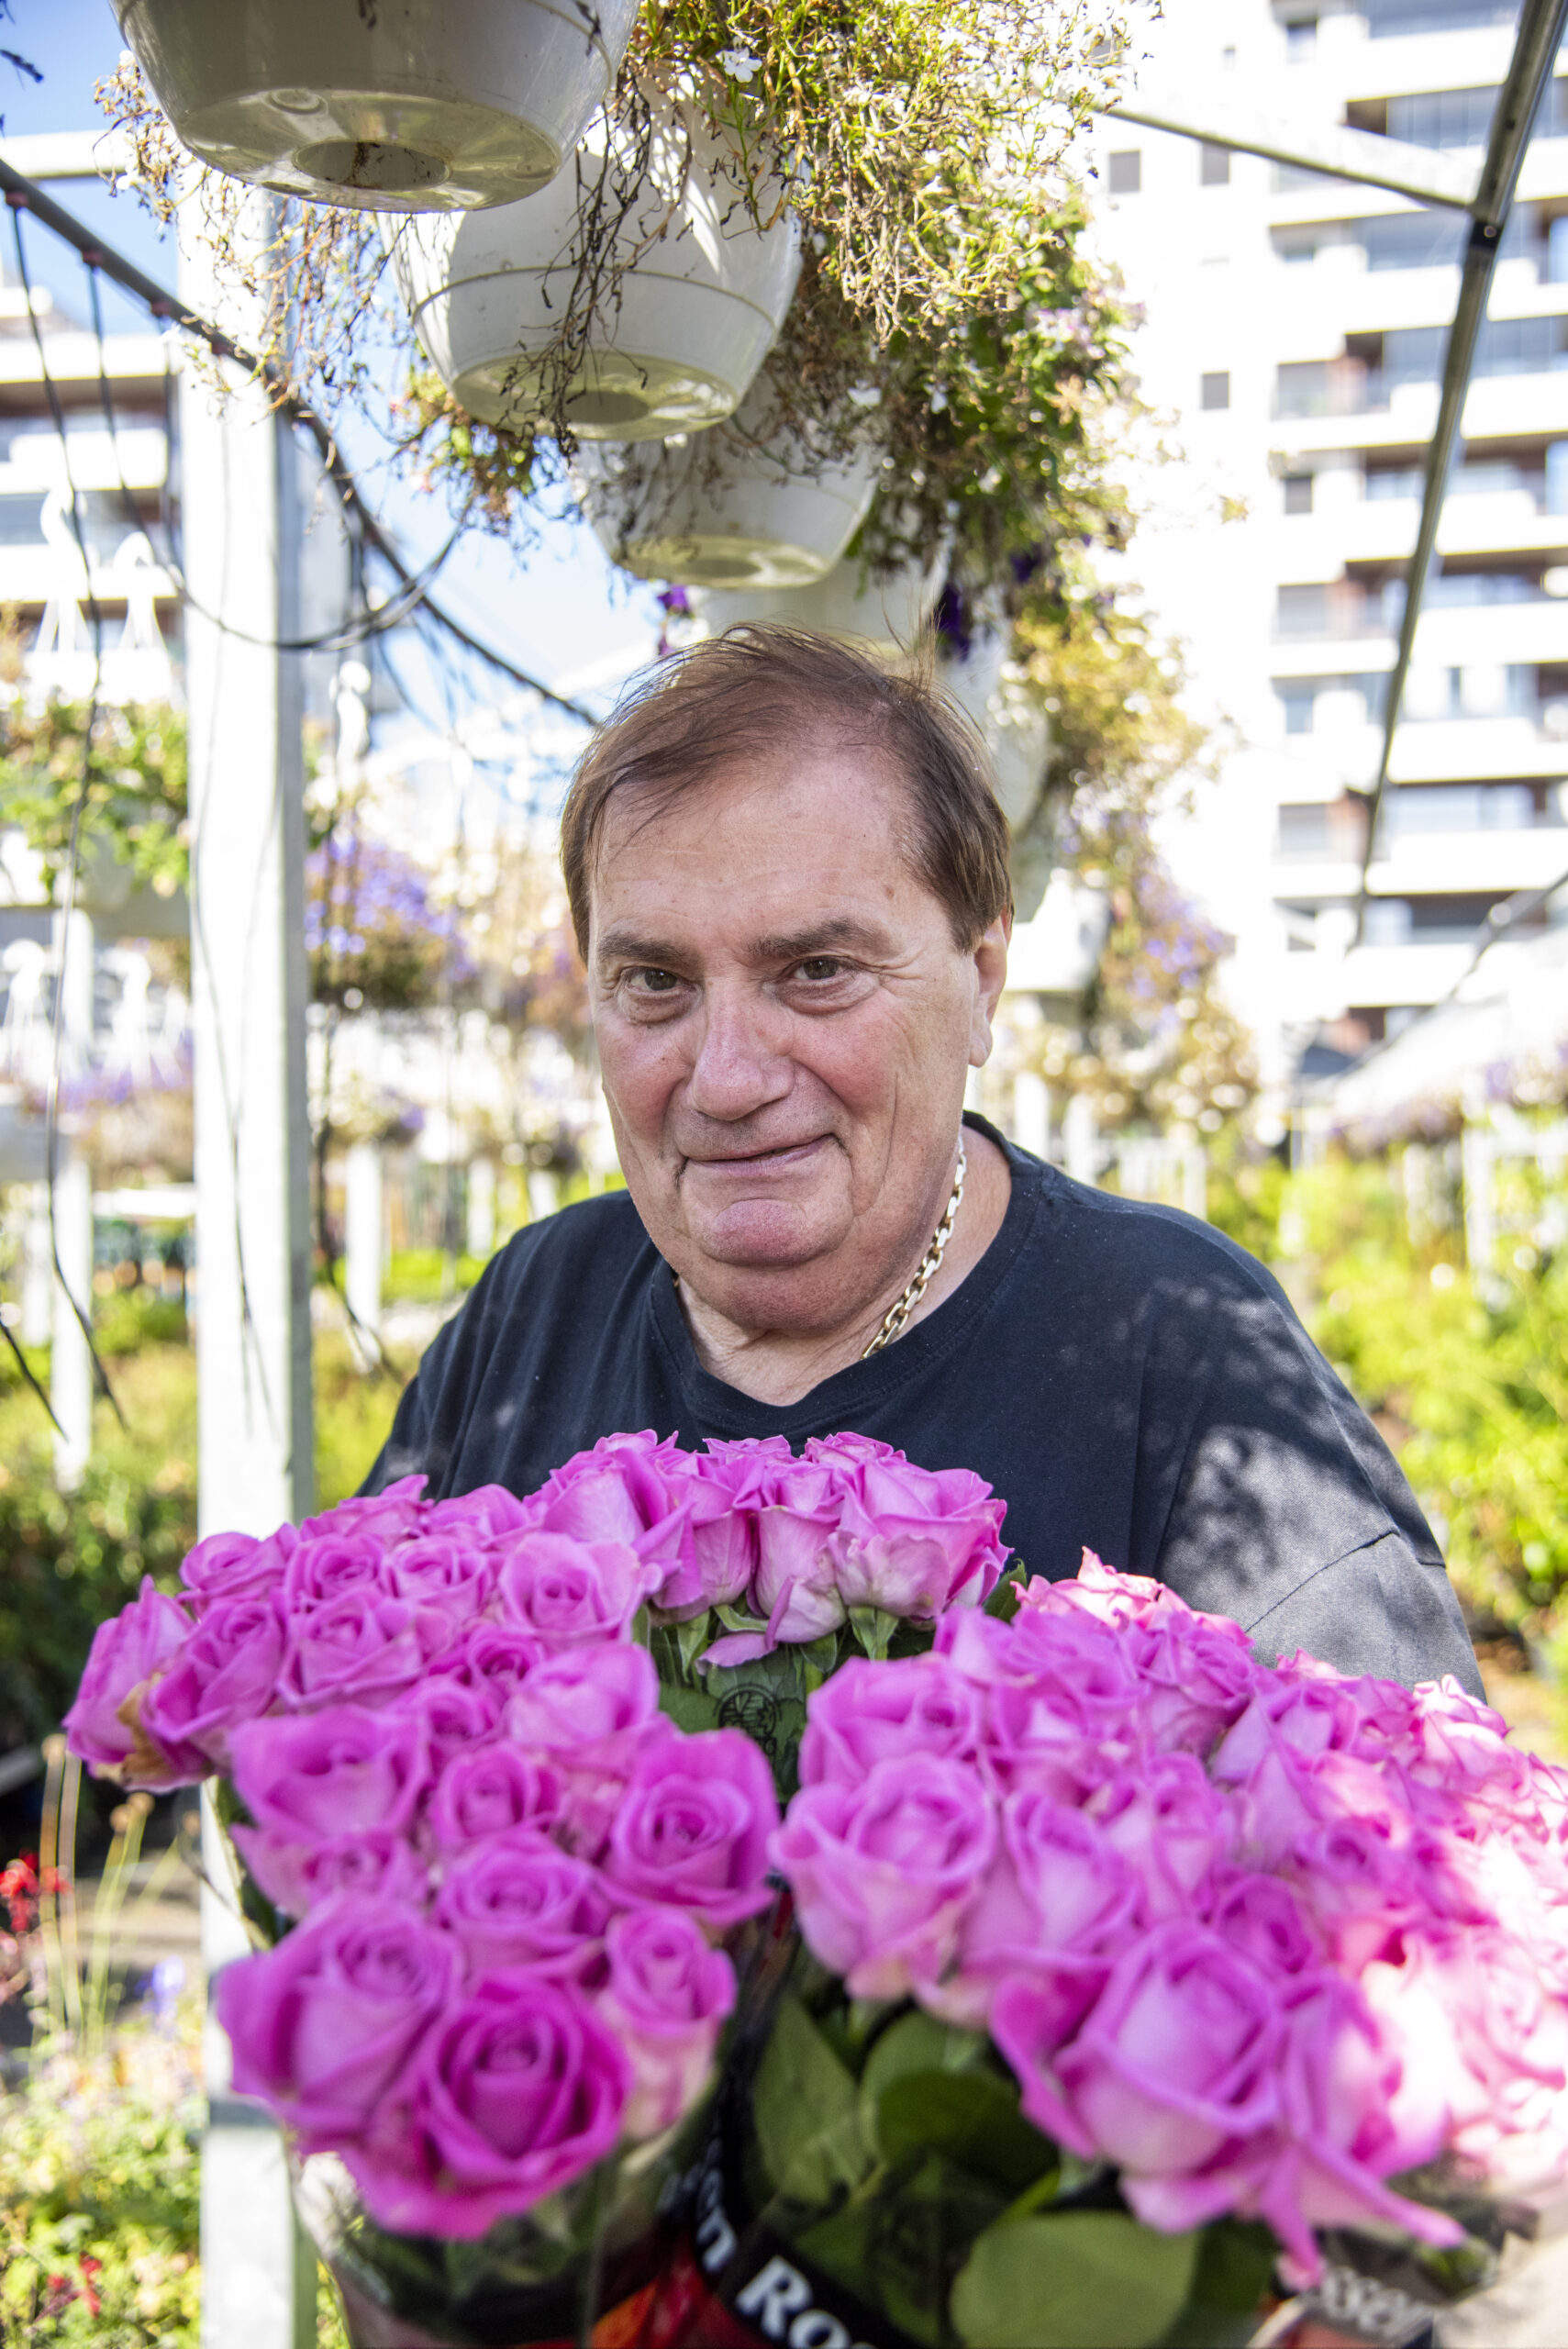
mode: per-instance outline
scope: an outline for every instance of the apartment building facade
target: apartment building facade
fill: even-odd
[[[1462,213],[1106,117],[1095,129],[1100,245],[1143,307],[1133,362],[1167,453],[1142,468],[1138,490],[1149,516],[1129,562],[1129,586],[1185,651],[1195,707],[1214,725],[1220,778],[1169,841],[1176,869],[1238,941],[1229,982],[1283,1100],[1299,1069],[1333,1066],[1443,997],[1467,963],[1476,929],[1499,904],[1568,874],[1568,78],[1556,79],[1543,104],[1495,278],[1375,838],[1367,859],[1367,791],[1374,778],[1445,344],[1469,223]],[[1514,9],[1495,0],[1361,0],[1355,8],[1282,0],[1188,0],[1151,32],[1140,91],[1204,94],[1274,124],[1350,127],[1478,166],[1514,38]],[[1363,863],[1371,897],[1357,930]]]

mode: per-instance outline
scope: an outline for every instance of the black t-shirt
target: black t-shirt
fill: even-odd
[[[458,1316],[438,1334],[407,1391],[366,1489],[422,1469],[435,1498],[495,1481],[525,1495],[573,1453],[611,1432],[651,1429],[684,1444],[784,1432],[797,1451],[807,1437],[849,1429],[885,1440],[928,1468],[968,1467],[985,1478],[1008,1505],[1003,1536],[1034,1573],[1073,1575],[1085,1543],[1114,1566],[1161,1578],[1195,1606],[1233,1617],[1270,1661],[1300,1646],[1343,1669],[1416,1682],[1451,1672],[1479,1695],[1479,1675],[1440,1555],[1407,1482],[1377,1433],[1309,1341],[1279,1286],[1260,1264],[1213,1229],[1175,1210],[1121,1199],[1075,1183],[970,1119],[1007,1153],[1013,1188],[1001,1230],[962,1286],[888,1349],[828,1377],[785,1407],[753,1399],[699,1365],[667,1267],[625,1192],[582,1203],[522,1230],[491,1263]]]

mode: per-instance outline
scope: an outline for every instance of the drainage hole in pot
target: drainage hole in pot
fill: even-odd
[[[301,149],[295,160],[299,169],[313,178],[342,187],[393,192],[439,184],[447,179],[450,167],[443,159],[410,148],[373,141],[331,140]]]

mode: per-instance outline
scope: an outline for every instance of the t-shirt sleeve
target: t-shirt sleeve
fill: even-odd
[[[1249,1262],[1201,1268],[1202,1300],[1173,1281],[1170,1313],[1156,1314],[1146,1367],[1143,1427],[1152,1455],[1140,1484],[1162,1524],[1145,1520],[1141,1548],[1155,1559],[1154,1571],[1195,1607],[1232,1616],[1271,1659],[1300,1647],[1343,1670],[1415,1682],[1453,1674],[1480,1695],[1479,1674],[1440,1553],[1408,1484],[1382,1438],[1319,1353],[1271,1275]]]

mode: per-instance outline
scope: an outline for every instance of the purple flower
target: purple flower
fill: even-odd
[[[548,1653],[626,1637],[639,1608],[662,1578],[660,1567],[645,1564],[629,1545],[617,1541],[587,1542],[559,1534],[525,1531],[508,1538],[501,1555],[496,1589],[504,1619],[533,1636]]]
[[[181,1579],[195,1606],[233,1598],[268,1593],[282,1583],[288,1561],[299,1540],[295,1528],[284,1525],[264,1541],[245,1533],[217,1533],[198,1542],[181,1564]]]
[[[853,1469],[854,1481],[844,1496],[837,1550],[840,1592],[848,1607],[874,1607],[895,1616],[934,1619],[952,1606],[976,1607],[989,1595],[1009,1553],[998,1539],[1006,1504],[992,1498],[990,1487],[967,1470],[929,1473],[896,1455],[862,1459]]]
[[[429,1800],[428,1827],[438,1849],[448,1853],[460,1851],[483,1839],[524,1826],[548,1827],[560,1816],[564,1797],[561,1775],[547,1765],[506,1743],[496,1743],[460,1753],[445,1765]]]
[[[850,1658],[812,1697],[798,1761],[801,1784],[859,1782],[880,1761],[921,1753],[966,1760],[977,1751],[982,1723],[981,1694],[943,1658],[933,1654],[893,1663],[873,1663],[862,1658]]]
[[[517,1626],[484,1621],[462,1629],[456,1644],[438,1659],[433,1671],[439,1677],[450,1676],[490,1699],[501,1709],[549,1653],[538,1637]]]
[[[469,2241],[568,2185],[614,2149],[633,2082],[628,2059],[579,1990],[536,1971],[491,1972],[472,1982],[458,2006],[431,2034],[408,2081],[369,2139],[348,2143],[344,2154],[373,2217],[389,2230]]]
[[[650,2137],[673,2125],[693,2106],[710,2070],[718,2034],[736,2000],[735,1975],[728,1957],[710,1947],[693,1916],[684,1909],[651,1906],[612,1919],[605,1943],[609,1978],[597,1998],[598,2010],[630,2059],[635,2084],[623,2121],[625,2133],[635,2140]]]
[[[272,1702],[285,1643],[276,1590],[217,1602],[209,1607],[178,1653],[148,1688],[139,1710],[143,1730],[167,1753],[190,1751],[202,1776],[204,1764],[227,1768],[229,1735],[242,1722],[261,1717]]]
[[[302,1710],[338,1701],[376,1701],[412,1686],[425,1671],[428,1653],[426,1635],[440,1627],[406,1602],[384,1598],[373,1587],[348,1590],[333,1601],[291,1616],[284,1661],[278,1681],[278,1694],[284,1704]]]
[[[231,1738],[232,1776],[241,1799],[258,1825],[274,1831],[284,1842],[323,1842],[372,1830],[402,1831],[409,1827],[428,1782],[428,1762],[422,1726],[417,1718],[394,1708],[379,1711],[344,1704],[302,1718],[272,1718],[241,1725]]]
[[[296,1920],[338,1895],[373,1896],[424,1908],[429,1897],[429,1872],[404,1836],[385,1830],[372,1830],[317,1842],[292,1842],[272,1831],[236,1825],[230,1831],[248,1871],[269,1900],[285,1915]]]
[[[532,1827],[520,1827],[478,1843],[447,1869],[434,1915],[463,1943],[473,1973],[509,1967],[535,1967],[556,1974],[578,1974],[597,1951],[612,1909],[604,1887],[593,1866],[566,1854]]]
[[[484,1679],[472,1685],[447,1672],[439,1670],[410,1690],[399,1700],[402,1709],[418,1718],[423,1725],[434,1766],[439,1767],[455,1755],[488,1742],[497,1731],[503,1701],[496,1688]]]
[[[426,1531],[432,1534],[465,1538],[473,1542],[491,1541],[529,1521],[524,1503],[506,1487],[493,1483],[428,1506],[426,1517]]]
[[[429,1531],[395,1545],[382,1556],[377,1578],[381,1588],[390,1597],[428,1607],[448,1618],[455,1634],[460,1625],[480,1613],[487,1602],[494,1578],[494,1560],[462,1529]]]
[[[416,2046],[449,2005],[462,1975],[460,1945],[400,1902],[342,1897],[309,1917],[271,1950],[233,1963],[217,1977],[217,2010],[233,2045],[235,2089],[261,2099],[277,2118],[315,2143],[339,2149],[365,2129],[382,2099],[396,2083]]]
[[[941,1987],[941,2011],[954,2021],[983,2028],[997,1982],[1016,1971],[1040,1969],[1063,1981],[1075,1976],[1085,1987],[1084,2006],[1104,1983],[1112,1955],[1122,1945],[1137,1914],[1140,1888],[1133,1868],[1093,1819],[1029,1789],[1009,1796],[1002,1807],[1002,1845],[962,1921],[954,1976]]]
[[[285,1610],[290,1617],[329,1605],[349,1594],[373,1595],[380,1580],[382,1544],[377,1540],[354,1533],[333,1533],[299,1541],[287,1563],[284,1583]]]
[[[128,1784],[158,1787],[191,1782],[206,1775],[205,1759],[193,1752],[177,1757],[164,1753],[134,1727],[138,1703],[150,1677],[180,1653],[194,1626],[178,1602],[159,1592],[150,1576],[144,1576],[138,1598],[96,1631],[76,1698],[64,1719],[70,1749],[100,1773],[123,1776]]]
[[[822,1784],[802,1788],[791,1803],[784,1825],[773,1840],[770,1855],[793,1889],[803,1933],[814,1954],[840,1975],[854,1998],[896,1998],[940,1980],[953,1954],[962,1920],[993,1861],[998,1836],[995,1810],[972,1765],[917,1754],[879,1763],[858,1786]]]
[[[759,1747],[739,1731],[727,1729],[684,1737],[671,1730],[642,1743],[610,1828],[605,1871],[610,1884],[630,1898],[690,1909],[715,1929],[722,1929],[766,1907],[771,1897],[766,1881],[769,1839],[779,1825],[779,1810],[771,1771]]]

